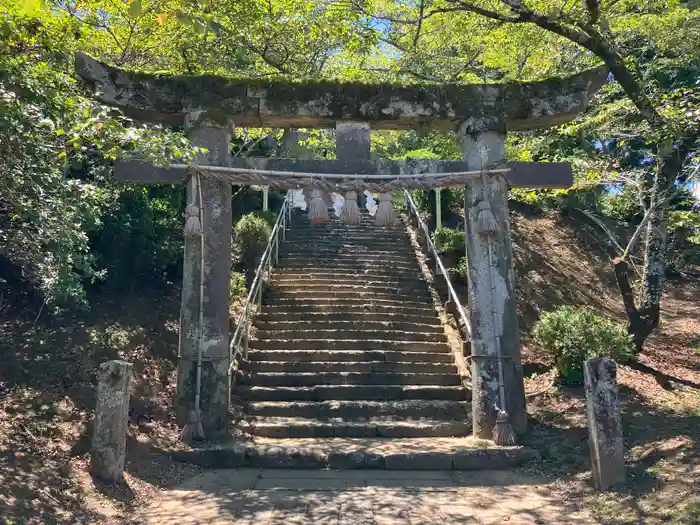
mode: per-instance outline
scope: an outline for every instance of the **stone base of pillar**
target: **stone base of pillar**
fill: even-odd
[[[228,422],[228,413],[230,401],[230,381],[228,371],[229,364],[228,359],[204,360],[202,364],[200,406],[203,429],[207,438],[226,430]],[[179,359],[177,378],[177,396],[175,404],[177,421],[180,426],[186,425],[189,412],[194,409],[194,405],[196,390],[196,376],[197,364],[195,360]]]

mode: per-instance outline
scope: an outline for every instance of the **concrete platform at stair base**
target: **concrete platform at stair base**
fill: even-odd
[[[484,470],[513,468],[535,458],[537,452],[526,447],[497,447],[488,442],[465,438],[365,439],[336,438],[322,439],[264,439],[251,443],[205,444],[198,448],[174,451],[170,453],[173,460],[197,465],[208,468],[238,468],[242,467],[263,468],[324,469],[354,470],[359,469],[412,470]]]

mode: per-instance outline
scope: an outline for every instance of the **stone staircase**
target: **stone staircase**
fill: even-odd
[[[243,400],[246,416],[238,428],[259,438],[403,438],[465,436],[470,435],[470,407],[449,346],[405,228],[378,228],[366,213],[357,227],[340,224],[335,218],[323,225],[310,225],[304,214],[295,213],[287,239],[280,247],[280,262],[273,275],[272,288],[265,293],[263,311],[255,318],[255,334],[249,345],[249,354],[236,385],[235,395]]]

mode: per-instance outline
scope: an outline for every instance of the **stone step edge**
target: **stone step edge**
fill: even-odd
[[[539,454],[533,449],[524,446],[500,447],[466,448],[455,451],[432,452],[428,450],[417,452],[392,452],[364,450],[347,450],[343,447],[335,447],[325,450],[315,447],[284,446],[285,439],[280,439],[280,446],[268,445],[244,444],[210,445],[188,450],[171,451],[169,455],[173,461],[191,464],[206,468],[235,468],[332,469],[345,470],[368,469],[395,470],[502,470],[514,468],[537,458]]]

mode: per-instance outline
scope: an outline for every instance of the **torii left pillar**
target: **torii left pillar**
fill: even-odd
[[[185,238],[179,346],[176,409],[179,424],[185,424],[188,412],[194,408],[199,343],[202,350],[202,363],[200,405],[203,428],[207,437],[226,429],[230,396],[229,359],[228,341],[229,331],[229,284],[231,264],[231,230],[232,226],[231,185],[215,178],[199,176],[199,185],[202,195],[202,230],[204,238],[204,254],[201,249],[201,238]],[[229,155],[233,122],[221,122],[210,119],[202,112],[188,114],[185,119],[185,130],[193,145],[206,148],[206,152],[198,155],[195,164],[225,165]],[[187,184],[187,203],[200,206],[194,179],[190,178]],[[200,306],[203,321],[200,333]],[[202,274],[204,279],[203,287],[199,288]]]

